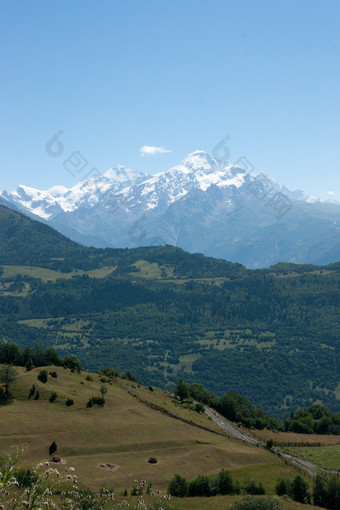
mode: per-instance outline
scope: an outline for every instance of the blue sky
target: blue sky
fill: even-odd
[[[21,183],[44,189],[56,184],[71,186],[78,181],[61,165],[70,152],[79,151],[92,167],[104,172],[116,163],[152,173],[168,169],[197,148],[210,152],[219,140],[228,134],[232,162],[245,154],[258,171],[263,171],[294,189],[301,188],[320,196],[340,200],[340,2],[336,0],[175,0],[169,1],[43,0],[13,0],[1,4],[0,31],[0,53],[2,76],[0,83],[0,189],[12,189]],[[64,150],[62,157],[51,157],[46,153],[45,144],[60,130]],[[171,152],[141,156],[140,147],[145,146],[163,147]]]

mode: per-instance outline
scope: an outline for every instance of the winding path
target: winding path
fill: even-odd
[[[265,448],[263,444],[258,440],[244,433],[239,430],[213,409],[206,406],[205,408],[205,412],[215,423],[234,437],[247,443],[258,447]],[[313,478],[316,476],[316,472],[320,470],[330,474],[334,474],[339,476],[340,473],[337,471],[326,469],[308,461],[283,452],[276,448],[272,448],[271,450],[268,450],[282,458],[285,462],[302,470],[309,476]]]

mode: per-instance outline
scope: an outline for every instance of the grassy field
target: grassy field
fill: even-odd
[[[62,368],[56,368],[57,378],[49,377],[48,382],[43,384],[37,380],[38,368],[26,373],[22,368],[15,390],[16,399],[13,404],[1,408],[0,450],[2,454],[9,451],[12,445],[28,445],[23,460],[28,466],[48,457],[48,446],[56,440],[59,455],[76,469],[81,480],[96,490],[104,483],[114,485],[119,491],[130,487],[135,479],[153,480],[154,485],[164,490],[176,471],[189,479],[201,474],[213,474],[224,468],[232,470],[236,479],[243,481],[249,476],[261,479],[271,492],[276,476],[289,476],[293,472],[276,457],[269,453],[213,433],[218,428],[206,416],[174,406],[169,395],[157,389],[153,391],[126,381],[121,381],[128,390],[134,392],[142,399],[161,406],[183,418],[194,421],[200,425],[211,428],[212,432],[201,429],[167,416],[144,405],[116,384],[108,385],[105,408],[85,408],[88,399],[99,394],[99,376],[93,375],[95,381],[87,381],[84,374],[73,373]],[[33,383],[39,387],[40,400],[28,400],[28,391]],[[107,462],[118,467],[114,472],[100,469],[99,464]],[[48,399],[53,390],[59,395],[57,401],[51,404]],[[160,463],[154,465],[147,463],[149,456],[155,456]],[[66,398],[74,398],[73,407],[65,407]]]
[[[46,385],[36,379],[41,368],[28,372],[18,367],[19,377],[14,389],[15,399],[11,405],[0,407],[0,455],[7,453],[15,446],[26,445],[21,464],[28,467],[49,458],[48,447],[54,440],[58,446],[57,454],[70,466],[74,466],[82,484],[97,491],[101,486],[114,487],[118,502],[123,499],[123,492],[126,488],[129,493],[135,479],[151,481],[155,489],[165,492],[172,477],[178,473],[190,480],[200,474],[213,475],[223,468],[230,470],[234,479],[243,484],[246,480],[255,479],[262,481],[268,494],[274,494],[275,483],[279,477],[295,477],[296,472],[271,453],[227,437],[221,429],[206,416],[184,408],[174,403],[172,395],[156,388],[145,387],[133,382],[119,379],[107,384],[107,391],[105,408],[87,408],[86,403],[91,396],[99,396],[100,379],[98,374],[92,374],[93,380],[87,380],[88,373],[73,373],[63,368],[48,367],[49,371],[57,371],[57,378],[49,377]],[[227,510],[238,497],[220,497],[210,498],[186,498],[172,501],[174,508]],[[28,399],[28,392],[33,383],[39,388],[40,400]],[[284,507],[288,510],[300,510],[300,505],[290,501],[284,501]],[[176,419],[151,408],[149,405],[160,408],[180,418]],[[56,402],[50,403],[48,399],[54,390],[58,395]],[[69,408],[65,405],[66,398],[72,398],[75,404]],[[103,469],[100,465],[107,463],[116,467],[112,470]],[[151,456],[158,458],[158,464],[147,463]],[[129,496],[130,504],[135,499]],[[199,426],[209,429],[204,431]],[[181,419],[192,423],[184,423]]]
[[[302,457],[314,463],[326,468],[340,471],[340,444],[335,445],[331,445],[318,447],[285,447],[285,451],[286,450],[293,455],[297,456]]]
[[[265,441],[268,439],[272,439],[275,443],[279,444],[292,443],[320,443],[324,445],[336,445],[340,443],[340,436],[334,435],[328,435],[306,434],[301,434],[290,432],[276,432],[264,429],[265,430],[257,430],[255,433],[256,436],[263,441]]]
[[[102,267],[103,268],[87,271],[77,270],[67,273],[63,273],[59,271],[55,271],[50,269],[31,266],[21,266],[3,265],[3,273],[0,278],[1,279],[15,279],[18,273],[22,276],[28,276],[40,279],[45,282],[50,281],[54,282],[58,279],[70,279],[74,276],[81,276],[85,274],[94,278],[104,278],[113,271],[116,269],[112,266]]]

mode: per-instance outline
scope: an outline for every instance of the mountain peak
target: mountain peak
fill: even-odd
[[[219,163],[214,158],[204,151],[198,149],[193,152],[188,154],[180,163],[177,167],[185,167],[190,171],[197,170],[204,171],[210,173],[215,171]]]

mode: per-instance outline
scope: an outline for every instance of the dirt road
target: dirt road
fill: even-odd
[[[249,444],[259,447],[264,448],[266,447],[258,440],[242,432],[213,409],[206,406],[205,408],[205,412],[213,421],[230,435]],[[285,462],[302,470],[312,478],[316,477],[316,472],[321,470],[330,474],[334,474],[339,475],[339,472],[323,468],[308,461],[283,452],[273,447],[270,451],[274,454],[278,455]]]

